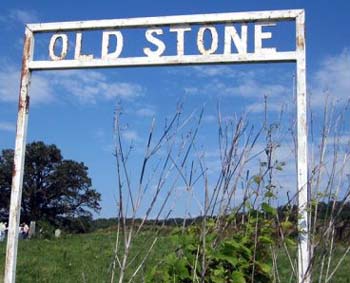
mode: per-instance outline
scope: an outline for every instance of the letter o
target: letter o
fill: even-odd
[[[199,52],[203,55],[209,55],[215,53],[218,47],[218,34],[215,27],[213,26],[204,26],[200,28],[197,35],[197,45]],[[211,45],[209,49],[205,49],[204,42],[204,35],[206,30],[209,30],[212,38]]]
[[[51,59],[51,60],[56,61],[62,60],[67,56],[68,46],[68,36],[65,34],[55,34],[51,37],[49,47],[49,55]],[[55,48],[56,42],[60,39],[62,42],[62,47],[60,55],[58,57],[55,53]]]

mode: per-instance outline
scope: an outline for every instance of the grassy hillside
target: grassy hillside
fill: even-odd
[[[116,237],[114,232],[99,232],[97,233],[74,235],[66,235],[60,239],[44,240],[39,239],[23,240],[19,242],[17,274],[17,282],[95,282],[110,282],[111,264],[113,257],[113,251]],[[154,253],[151,255],[149,264],[155,263],[163,256],[166,251],[167,241],[161,238],[158,246]],[[1,243],[1,258],[0,262],[1,278],[3,278],[4,263],[5,257],[5,243]],[[144,236],[140,236],[135,244],[135,251],[143,248]],[[137,264],[138,258],[134,263]]]
[[[74,235],[66,235],[60,239],[44,240],[40,239],[24,240],[20,241],[18,255],[17,282],[76,282],[110,282],[111,264],[113,257],[113,250],[115,243],[115,232],[111,231],[106,231],[88,234]],[[172,250],[173,245],[168,236],[162,236],[155,247],[145,267],[145,270],[157,264],[166,255]],[[278,261],[280,276],[280,282],[294,282],[294,278],[290,281],[290,276],[291,272],[287,258],[281,250]],[[350,255],[346,259],[342,264],[337,275],[332,282],[343,283],[350,282],[350,275],[349,271],[350,261]],[[149,246],[147,240],[150,234],[146,233],[139,236],[132,252],[135,254],[142,249],[147,249]],[[5,255],[5,243],[0,243],[1,258],[0,263],[1,278],[3,278],[4,263]],[[345,248],[338,246],[338,255],[334,261],[333,268],[339,259],[339,255]],[[137,257],[133,263],[135,269],[141,259]],[[142,271],[135,282],[142,282]]]

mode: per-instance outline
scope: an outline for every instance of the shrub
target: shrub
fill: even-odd
[[[226,232],[216,225],[217,221],[212,219],[207,222],[205,237],[205,246],[203,239],[203,228],[197,224],[180,231],[178,230],[171,238],[179,244],[176,250],[170,252],[160,265],[154,267],[146,276],[146,282],[194,282],[194,279],[203,279],[202,282],[227,283],[243,283],[248,282],[263,283],[272,281],[272,267],[270,255],[270,246],[275,243],[274,236],[275,232],[273,220],[267,217],[263,218],[263,214],[252,210],[247,221],[238,227],[231,223],[229,227],[226,227]],[[264,205],[263,210],[266,216],[266,209],[271,213],[273,208]],[[230,223],[230,216],[223,223]]]

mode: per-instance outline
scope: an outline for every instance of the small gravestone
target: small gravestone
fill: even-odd
[[[0,240],[1,242],[4,241],[6,233],[6,227],[5,223],[1,222],[0,223]]]
[[[55,238],[60,238],[61,234],[61,230],[60,229],[56,229],[54,235],[55,233]]]
[[[36,223],[35,221],[31,221],[30,224],[29,234],[28,237],[31,238],[35,236],[36,230]]]

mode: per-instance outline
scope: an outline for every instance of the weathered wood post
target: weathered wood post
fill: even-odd
[[[25,32],[24,46],[23,53],[21,74],[20,91],[19,95],[18,112],[15,147],[13,173],[12,178],[11,196],[7,244],[6,253],[5,272],[4,283],[14,283],[16,280],[16,267],[19,225],[20,219],[21,203],[24,165],[26,146],[26,137],[29,108],[29,89],[31,73],[29,67],[29,63],[32,59],[33,55],[33,49],[34,39],[33,34],[30,29],[26,27]]]
[[[298,199],[298,283],[311,283],[310,268],[311,268],[310,263],[311,247],[309,235],[310,225],[308,207],[309,202],[308,181],[308,145],[307,138],[308,134],[307,125],[307,95],[306,78],[305,25],[305,14],[303,10],[296,18],[296,51],[297,61],[296,59],[297,79],[297,177]]]

